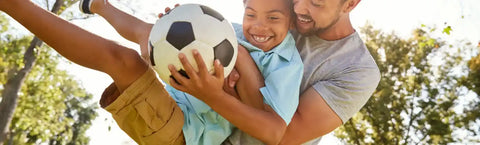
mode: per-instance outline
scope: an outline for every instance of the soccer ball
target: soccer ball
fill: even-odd
[[[160,77],[165,83],[169,83],[169,78],[172,76],[168,69],[169,64],[174,65],[182,75],[187,76],[178,57],[178,53],[184,53],[192,66],[198,72],[198,68],[196,62],[192,54],[192,49],[197,49],[203,58],[209,72],[213,75],[214,71],[213,63],[215,59],[219,59],[224,68],[224,76],[227,76],[233,68],[237,57],[237,47],[238,45],[235,33],[231,24],[221,14],[206,6],[195,4],[185,4],[177,7],[166,13],[164,16],[157,20],[150,32],[149,41],[151,64]]]

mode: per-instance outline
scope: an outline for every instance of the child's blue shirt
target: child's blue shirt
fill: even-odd
[[[265,81],[265,87],[260,88],[265,103],[269,105],[283,118],[287,125],[288,125],[296,110],[298,105],[300,84],[302,79],[303,71],[303,63],[295,45],[295,41],[290,33],[287,34],[281,44],[267,52],[266,52],[248,43],[243,33],[242,25],[237,24],[233,24],[234,26],[239,44],[243,46],[250,52],[250,56],[252,57],[263,76]]]

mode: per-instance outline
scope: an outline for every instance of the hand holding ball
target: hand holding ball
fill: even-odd
[[[210,73],[214,73],[213,63],[215,59],[219,59],[224,68],[224,76],[227,76],[233,68],[236,61],[238,44],[232,25],[221,14],[206,6],[195,4],[187,4],[176,7],[156,21],[150,33],[149,39],[150,55],[151,64],[162,80],[167,83],[171,75],[168,69],[168,64],[173,64],[178,70],[182,74],[186,75],[183,70],[183,66],[178,58],[178,53],[184,53],[190,64],[198,71],[197,65],[192,54],[192,49],[197,49],[204,60]]]

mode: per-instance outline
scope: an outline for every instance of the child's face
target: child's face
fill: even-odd
[[[287,34],[291,23],[291,9],[285,0],[246,0],[245,5],[245,10],[243,22],[243,32],[248,42],[264,51],[268,51],[281,43]]]

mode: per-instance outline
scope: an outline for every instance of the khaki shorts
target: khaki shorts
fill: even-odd
[[[160,82],[152,68],[149,68],[142,76],[128,87],[124,92],[120,94],[116,86],[113,84],[106,88],[100,101],[101,106],[111,113],[113,117],[122,130],[128,134],[131,138],[141,145],[181,145],[185,144],[182,128],[184,124],[184,119],[183,112],[165,89],[163,84]]]

